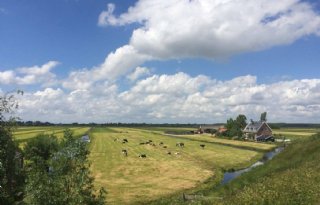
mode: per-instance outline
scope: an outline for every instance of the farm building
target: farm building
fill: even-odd
[[[271,142],[273,138],[272,135],[272,130],[266,121],[251,121],[244,129],[243,131],[247,139],[253,139],[259,141],[266,141],[271,140]]]
[[[219,133],[223,133],[227,131],[227,128],[223,127],[219,127],[217,131]]]
[[[213,130],[216,130],[217,127],[213,125],[200,125],[200,126],[197,131],[194,132],[198,134],[207,133],[212,133]]]

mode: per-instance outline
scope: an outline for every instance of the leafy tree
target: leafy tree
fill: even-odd
[[[246,121],[247,119],[245,115],[241,114],[236,118],[236,123],[241,127],[239,128],[244,129],[245,128],[247,124]]]
[[[261,112],[260,120],[261,122],[266,121],[267,121],[267,117],[266,119],[267,115],[267,112],[263,112],[262,114]]]
[[[44,160],[49,160],[52,155],[57,151],[58,151],[59,145],[57,138],[53,135],[50,135],[40,134],[34,138],[30,139],[24,148],[24,154],[26,159],[30,160],[34,157],[39,157],[43,159]]]
[[[242,131],[245,127],[247,125],[246,120],[247,119],[245,115],[238,115],[236,119],[237,120],[235,120],[231,118],[227,120],[226,129],[227,127],[227,135],[230,137],[234,137],[236,136],[240,138],[243,136],[243,132]]]
[[[49,164],[49,160],[53,155],[53,154],[59,150],[59,144],[57,139],[54,135],[50,135],[40,134],[34,138],[30,139],[24,148],[24,155],[26,159],[33,162],[35,164],[28,164],[26,168],[26,169],[30,174],[30,170],[34,168],[37,169],[40,167],[44,169],[45,171],[49,171],[50,166]]]
[[[14,95],[5,95],[0,97],[0,204],[13,204],[18,195],[19,191],[21,193],[23,182],[23,173],[21,167],[21,158],[18,158],[19,154],[19,149],[13,139],[12,132],[14,128],[14,123],[16,118],[10,116],[9,119],[6,119],[6,115],[12,115],[14,110],[18,107],[17,101],[15,100]],[[22,92],[18,91],[18,94],[22,94]]]
[[[43,146],[52,148],[50,153],[36,152],[31,151],[34,157],[31,157],[30,168],[28,172],[28,179],[26,188],[30,203],[37,205],[43,204],[44,200],[49,205],[63,204],[70,205],[99,205],[105,203],[105,192],[102,188],[97,194],[93,185],[93,179],[90,175],[89,164],[87,157],[89,153],[86,143],[85,143],[78,139],[74,138],[70,130],[66,130],[64,133],[64,139],[59,144],[59,148],[56,152],[55,140],[51,140],[50,147],[47,143]],[[42,143],[36,143],[36,145],[43,145],[42,140],[38,141]],[[36,150],[42,149],[41,147]]]

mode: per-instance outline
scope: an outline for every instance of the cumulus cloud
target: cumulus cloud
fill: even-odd
[[[127,80],[128,79],[131,81],[135,81],[140,78],[144,76],[150,75],[150,70],[148,68],[144,67],[138,67],[133,71],[135,72],[133,72],[127,76]]]
[[[102,64],[97,68],[93,70],[93,74],[95,79],[99,80],[100,79],[114,79],[120,75],[126,74],[128,72],[128,68],[132,70],[139,65],[148,60],[155,59],[150,56],[150,55],[138,52],[134,47],[130,45],[126,45],[117,49],[114,53],[110,53],[105,60],[103,64]]]
[[[198,0],[194,1],[184,0],[172,0],[168,1],[156,0],[140,0],[126,12],[117,17],[112,14],[116,6],[108,4],[108,10],[101,13],[99,20],[99,25],[105,26],[109,25],[114,26],[120,26],[136,22],[142,25],[134,31],[131,37],[130,44],[138,51],[152,56],[158,58],[179,58],[194,57],[213,58],[228,57],[240,53],[256,51],[266,49],[275,46],[289,44],[304,36],[315,34],[319,34],[320,28],[320,16],[315,12],[310,4],[306,2],[297,0],[244,0],[240,1],[216,0]]]
[[[66,89],[80,89],[87,88],[99,81],[114,80],[133,71],[137,67],[148,61],[187,58],[203,58],[216,59],[229,57],[241,53],[258,51],[276,46],[289,44],[305,36],[320,34],[320,17],[313,9],[310,3],[297,0],[239,0],[235,1],[223,0],[170,0],[166,1],[160,0],[139,0],[134,6],[130,7],[128,11],[118,16],[114,16],[115,4],[108,4],[107,9],[100,14],[98,20],[98,26],[121,26],[137,22],[138,27],[133,30],[129,43],[108,54],[103,63],[94,67],[72,72],[63,84]]]
[[[58,65],[59,65],[59,62],[55,61],[50,61],[40,66],[24,67],[18,68],[15,70],[9,70],[1,72],[0,73],[0,84],[14,84],[25,85],[38,84],[42,84],[43,86],[50,85],[56,83],[56,75],[50,71],[52,70],[52,69]]]
[[[109,24],[114,24],[118,21],[117,20],[113,15],[114,9],[115,9],[115,5],[110,3],[107,6],[107,10],[102,12],[101,13],[99,16],[98,21],[98,25],[101,26],[105,26]]]
[[[113,83],[103,82],[96,84],[90,88],[66,91],[50,88],[35,92],[30,92],[21,97],[21,107],[20,114],[23,119],[39,120],[58,122],[71,122],[75,121],[84,122],[153,122],[157,123],[162,122],[198,123],[223,122],[228,118],[242,113],[253,119],[258,118],[261,112],[267,111],[269,120],[275,122],[317,122],[320,114],[320,79],[288,80],[270,84],[259,84],[256,77],[251,75],[238,77],[224,81],[213,79],[207,76],[201,75],[193,77],[185,73],[180,72],[173,75],[155,75],[136,81],[132,87],[123,91],[119,91],[117,85]]]
[[[70,89],[79,89],[88,88],[94,84],[98,81],[108,80],[112,81],[116,80],[119,76],[126,74],[129,70],[133,70],[135,68],[139,65],[148,60],[152,60],[150,56],[137,52],[135,48],[131,46],[127,45],[117,49],[115,52],[110,53],[102,64],[91,69],[92,70],[85,69],[77,71],[71,72],[69,76],[63,83],[63,87]]]

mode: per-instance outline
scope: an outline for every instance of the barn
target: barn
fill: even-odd
[[[272,136],[272,130],[266,121],[252,121],[244,128],[243,132],[245,135],[247,139],[252,139],[258,141],[265,141],[274,139]]]

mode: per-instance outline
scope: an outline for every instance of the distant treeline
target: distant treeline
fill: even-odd
[[[186,127],[191,128],[189,127],[199,128],[200,125],[206,125],[204,124],[194,124],[190,123],[186,124],[182,124],[176,123],[172,124],[166,123],[160,124],[162,123],[157,124],[147,123],[123,123],[117,122],[119,123],[75,123],[53,123],[49,122],[33,121],[19,121],[15,123],[19,126],[101,126],[120,127]],[[212,124],[215,126],[219,126],[224,125],[221,123],[217,123],[219,124]]]
[[[188,127],[188,128],[192,127],[197,128],[201,125],[208,125],[210,124],[201,124],[191,123],[184,124],[174,123],[175,124],[165,123],[161,124],[161,123],[157,124],[149,123],[119,123],[121,122],[115,123],[76,123],[78,122],[70,123],[56,123],[37,121],[18,121],[17,124],[19,126],[100,126],[121,127]],[[320,128],[320,124],[294,123],[268,123],[269,125],[272,129],[289,128]],[[215,124],[211,124],[209,125],[211,126],[222,126],[225,124],[221,123],[217,123]]]
[[[320,124],[316,124],[300,123],[268,123],[269,125],[272,129],[289,128],[320,128]]]

